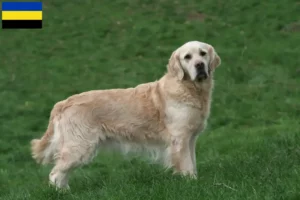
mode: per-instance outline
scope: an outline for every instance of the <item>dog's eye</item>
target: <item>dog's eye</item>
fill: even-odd
[[[203,56],[205,56],[207,53],[203,51],[200,51],[200,55]]]
[[[191,54],[188,54],[184,56],[185,57],[183,58],[188,60],[192,58]]]

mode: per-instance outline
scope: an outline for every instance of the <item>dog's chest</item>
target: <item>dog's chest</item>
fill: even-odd
[[[186,132],[194,132],[204,128],[206,123],[207,118],[209,114],[207,108],[204,107],[209,106],[210,105],[203,105],[203,107],[199,108],[194,107],[183,103],[179,103],[174,101],[170,101],[167,103],[166,110],[166,120],[167,126],[173,130],[173,131]]]

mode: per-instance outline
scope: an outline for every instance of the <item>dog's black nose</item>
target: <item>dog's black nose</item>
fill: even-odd
[[[204,63],[202,62],[199,63],[198,62],[195,66],[197,70],[204,70]]]

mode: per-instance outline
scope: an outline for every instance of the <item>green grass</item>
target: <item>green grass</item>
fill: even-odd
[[[276,1],[272,0],[229,0],[225,1],[207,0],[174,1],[170,0],[128,0],[92,0],[80,1],[44,0],[44,28],[40,30],[0,30],[0,99],[1,103],[0,118],[0,199],[8,200],[29,199],[144,199],[181,199],[276,200],[300,200],[300,57],[299,2],[295,0]],[[71,192],[63,194],[48,186],[48,174],[51,166],[41,167],[32,160],[29,148],[29,140],[41,136],[46,128],[50,111],[55,103],[75,93],[96,89],[127,87],[158,79],[164,74],[169,57],[174,49],[190,40],[198,40],[213,44],[222,59],[222,64],[215,74],[216,83],[213,97],[212,110],[208,127],[198,140],[197,153],[198,180],[189,180],[176,176],[172,176],[170,171],[165,172],[159,167],[135,158],[125,159],[118,155],[102,153],[89,165],[74,172],[70,180]]]

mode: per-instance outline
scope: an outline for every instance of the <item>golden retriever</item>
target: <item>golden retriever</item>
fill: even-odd
[[[31,140],[32,156],[40,164],[56,163],[49,176],[50,182],[58,188],[68,189],[68,178],[71,170],[89,162],[100,148],[118,149],[122,152],[144,150],[155,153],[156,159],[160,160],[165,167],[173,167],[174,172],[196,178],[195,144],[198,134],[204,130],[210,111],[211,97],[213,86],[213,72],[221,63],[221,59],[211,45],[197,41],[191,41],[186,43],[173,52],[167,66],[167,73],[157,81],[139,85],[134,88],[102,90],[95,90],[77,94],[55,104],[51,112],[48,128],[41,139]]]

